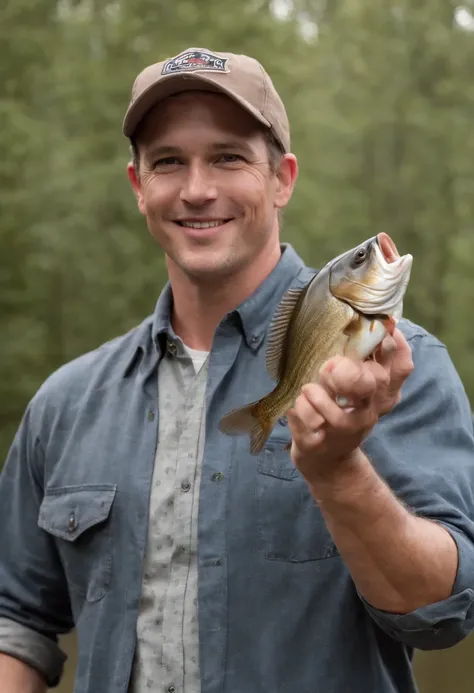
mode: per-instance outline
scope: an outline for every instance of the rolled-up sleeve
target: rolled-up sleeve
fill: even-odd
[[[21,624],[6,618],[0,618],[0,651],[23,661],[41,672],[48,683],[49,687],[53,687],[60,681],[66,656],[62,650],[48,637],[28,628]]]
[[[404,385],[402,400],[392,412],[380,420],[365,449],[375,467],[401,501],[415,514],[440,523],[448,530],[456,543],[459,557],[456,578],[451,595],[445,600],[424,606],[408,614],[393,614],[376,609],[361,598],[369,614],[386,633],[409,646],[420,649],[439,649],[452,646],[470,634],[474,627],[474,441],[471,409],[463,386],[444,345],[430,335],[424,334],[410,338],[415,369]]]
[[[34,404],[30,403],[13,442],[0,478],[0,651],[22,660],[39,670],[44,676],[49,686],[53,687],[60,681],[65,656],[58,645],[58,635],[70,631],[73,625],[66,581],[55,545],[51,537],[38,526],[38,513],[43,495],[43,454],[41,442],[35,422]]]

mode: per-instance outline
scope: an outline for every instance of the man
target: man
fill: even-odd
[[[170,282],[161,295],[153,315],[133,331],[58,369],[31,401],[11,449],[0,483],[0,679],[8,693],[38,693],[59,680],[64,659],[55,639],[75,626],[79,637],[76,693],[162,692],[174,693],[415,692],[411,666],[412,648],[448,648],[466,636],[474,625],[474,445],[469,406],[462,386],[443,345],[418,326],[402,319],[393,338],[386,338],[378,361],[358,364],[340,356],[324,365],[320,383],[305,386],[287,420],[280,420],[260,456],[250,456],[247,437],[227,437],[217,428],[222,415],[265,394],[273,386],[265,367],[266,334],[273,313],[287,288],[304,286],[313,275],[289,245],[280,245],[277,214],[290,200],[297,174],[284,106],[262,66],[250,58],[195,48],[147,68],[136,79],[123,127],[135,154],[127,172],[149,230],[165,252]],[[350,399],[352,412],[336,405],[337,394]],[[291,455],[283,449],[292,438]]]

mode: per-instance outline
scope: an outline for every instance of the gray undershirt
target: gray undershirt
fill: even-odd
[[[137,646],[130,689],[131,693],[147,693],[151,691],[175,691],[179,693],[200,693],[197,597],[197,527],[201,465],[204,440],[205,420],[204,402],[207,378],[207,353],[184,349],[181,344],[176,344],[176,356],[167,352],[159,365],[159,442],[156,453],[149,508],[149,529],[143,573],[142,593],[137,624]]]

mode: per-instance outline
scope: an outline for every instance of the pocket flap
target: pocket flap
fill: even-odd
[[[106,520],[110,512],[117,488],[115,485],[83,485],[81,486],[59,487],[47,489],[39,510],[38,525],[46,531],[67,541],[74,541],[87,529]]]
[[[292,461],[289,452],[284,449],[289,441],[279,440],[269,442],[259,455],[257,461],[257,469],[259,473],[285,480],[291,480],[296,477],[299,473]]]

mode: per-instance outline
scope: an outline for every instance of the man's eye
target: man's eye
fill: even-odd
[[[223,154],[218,158],[225,163],[234,163],[238,161],[242,161],[243,157],[239,155],[235,154]]]
[[[161,167],[179,164],[179,160],[175,157],[166,157],[158,160],[154,162],[154,167]]]

